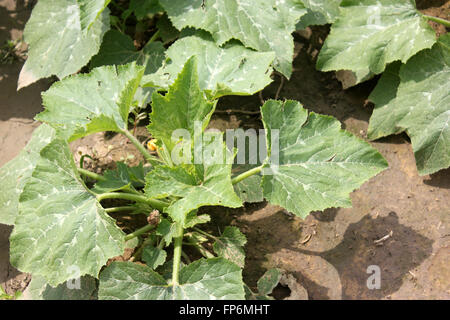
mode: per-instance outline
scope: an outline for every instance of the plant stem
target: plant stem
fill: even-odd
[[[125,135],[136,147],[141,153],[147,161],[148,161],[153,165],[155,165],[162,162],[162,161],[151,155],[147,149],[142,145],[132,133],[127,130],[122,130],[121,133]]]
[[[135,209],[135,207],[131,206],[121,206],[117,207],[107,208],[104,210],[108,213],[111,213],[125,211],[131,211]]]
[[[196,227],[191,228],[205,236],[210,238],[214,240],[217,240],[217,237],[214,236]]]
[[[245,179],[251,176],[261,172],[263,166],[262,165],[258,167],[253,168],[241,174],[232,179],[232,184],[236,184]]]
[[[150,39],[147,43],[146,45],[147,45],[153,42],[158,38],[160,34],[160,30],[157,30]]]
[[[184,258],[188,265],[189,264],[191,263],[191,261],[187,254],[183,251],[182,250],[181,254],[183,258]]]
[[[160,200],[154,199],[150,199],[142,195],[140,195],[125,193],[112,192],[110,193],[106,193],[100,194],[96,196],[98,201],[101,201],[105,199],[121,199],[133,201],[138,202],[142,202],[148,204],[154,208],[159,209],[157,210],[163,211],[163,209],[169,205],[165,202]]]
[[[103,177],[103,176],[90,171],[82,168],[77,168],[78,172],[83,175],[89,177],[98,181],[104,181],[107,179]]]
[[[173,266],[172,275],[172,285],[178,285],[179,283],[179,278],[180,266],[182,250],[182,245],[184,230],[183,225],[179,223],[177,223],[176,228],[176,236],[174,240]]]
[[[129,234],[124,237],[125,241],[127,241],[145,233],[155,228],[155,225],[151,224],[149,224],[145,226],[139,229],[138,229],[132,233]]]
[[[426,19],[439,23],[447,27],[450,27],[450,21],[440,18],[426,15],[423,15]]]
[[[188,239],[188,242],[185,244],[192,246],[199,251],[201,255],[208,259],[210,258],[214,258],[215,256],[209,251],[201,245],[202,244],[197,243],[191,239]]]

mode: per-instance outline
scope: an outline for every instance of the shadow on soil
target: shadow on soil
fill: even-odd
[[[399,223],[398,215],[394,211],[384,217],[373,218],[369,214],[364,216],[358,221],[349,225],[343,236],[343,240],[332,249],[320,252],[299,248],[298,239],[298,233],[285,231],[295,227],[294,222],[282,210],[267,217],[252,222],[243,222],[249,244],[258,247],[253,249],[254,255],[247,257],[246,268],[254,273],[245,275],[250,283],[263,274],[267,268],[267,258],[270,254],[288,250],[286,264],[295,263],[296,259],[307,260],[313,256],[323,259],[331,265],[337,272],[339,279],[330,279],[326,287],[318,283],[317,279],[312,279],[303,273],[303,268],[296,268],[294,274],[301,284],[306,288],[311,299],[327,299],[335,297],[329,295],[330,287],[338,287],[340,282],[342,299],[379,299],[387,297],[399,289],[408,273],[431,255],[433,241],[421,235],[412,229]],[[372,273],[367,273],[367,268],[372,265],[379,266],[381,270],[381,289],[369,290],[367,286],[367,282]],[[339,210],[326,210],[321,216],[322,221],[332,221]],[[313,259],[307,263],[307,268],[316,269],[323,268],[324,263]],[[374,241],[385,236],[386,230],[392,231],[393,236],[385,241],[380,245],[376,245]],[[323,272],[322,275],[333,274],[333,272]],[[283,264],[277,267],[288,269]]]

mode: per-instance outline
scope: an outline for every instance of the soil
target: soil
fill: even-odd
[[[283,209],[266,203],[247,204],[241,209],[210,207],[202,209],[214,217],[207,228],[214,232],[229,224],[238,226],[248,237],[246,265],[244,271],[245,281],[254,288],[258,279],[268,268],[277,267],[285,270],[304,292],[296,293],[285,287],[278,287],[274,294],[276,298],[284,298],[290,295],[312,299],[450,299],[450,169],[422,177],[418,175],[409,138],[402,134],[370,143],[389,161],[389,169],[369,181],[351,195],[353,207],[327,210],[313,213],[304,220],[294,217]],[[334,72],[324,73],[314,70],[315,59],[328,31],[327,27],[318,27],[295,34],[296,45],[293,76],[281,88],[278,98],[299,100],[308,110],[337,117],[345,129],[364,139],[373,107],[366,99],[376,84],[377,78],[344,91]],[[50,82],[46,79],[16,93],[17,78],[23,62],[18,61],[10,65],[0,65],[0,167],[14,157],[23,148],[37,124],[32,119],[41,109],[40,92],[46,89]],[[143,160],[134,147],[120,136],[98,133],[71,144],[77,162],[83,154],[89,154],[93,159],[85,158],[85,168],[99,172],[113,167],[113,161],[124,161],[133,166]],[[259,116],[260,96],[230,97],[221,99],[210,126],[220,129],[262,127]],[[19,38],[30,12],[31,1],[0,0],[0,41]],[[8,293],[24,289],[31,277],[19,272],[9,265],[8,238],[11,228],[0,224],[0,283]],[[418,6],[425,14],[448,18],[450,1],[418,1]],[[368,289],[367,282],[371,275],[370,266],[379,266],[382,283],[380,289]],[[263,99],[274,98],[280,84],[280,78],[275,74],[273,83],[262,92]],[[138,127],[137,137],[142,141],[149,137],[144,127]],[[439,34],[447,31],[442,26],[430,23]],[[121,219],[120,224],[129,227],[129,223]]]

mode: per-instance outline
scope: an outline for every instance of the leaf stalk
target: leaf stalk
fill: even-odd
[[[253,168],[241,174],[232,179],[232,184],[236,184],[245,179],[253,175],[260,173],[263,167],[262,165],[258,167]]]

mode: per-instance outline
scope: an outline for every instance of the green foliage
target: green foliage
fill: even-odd
[[[274,0],[220,0],[208,1],[196,0],[188,2],[181,0],[160,0],[161,5],[165,8],[174,26],[180,30],[186,27],[193,27],[210,32],[217,44],[221,46],[231,39],[236,39],[240,41],[247,47],[262,52],[275,52],[274,68],[289,78],[292,72],[293,40],[291,34],[295,29],[295,25],[306,10],[300,1],[288,0],[281,2]]]
[[[42,94],[45,110],[36,116],[36,119],[49,124],[58,130],[64,137],[71,141],[96,132],[107,131],[119,132],[127,130],[130,108],[144,71],[142,67],[131,64],[121,66],[107,66],[96,68],[90,73],[73,76],[56,83],[48,90]]]
[[[51,286],[56,286],[71,278],[73,265],[80,271],[80,275],[88,274],[97,277],[100,270],[109,258],[122,254],[124,247],[124,239],[122,231],[116,226],[113,219],[107,215],[96,198],[84,185],[76,172],[74,163],[67,142],[60,139],[55,139],[40,151],[40,157],[32,174],[27,180],[19,199],[19,214],[16,219],[15,226],[10,238],[11,263],[20,270],[42,276]]]
[[[2,192],[0,192],[0,207],[2,208],[0,216],[0,223],[9,225],[13,225],[18,213],[19,197],[22,192],[27,179],[31,176],[33,171],[40,156],[40,151],[52,141],[55,136],[55,130],[46,124],[43,124],[35,130],[29,142],[16,158],[10,161],[1,168],[0,169],[0,184],[2,187]]]
[[[263,121],[266,131],[267,143],[270,156],[273,148],[271,137],[274,129],[278,129],[278,138],[279,162],[275,163],[269,158],[262,169],[268,172],[262,178],[262,184],[264,196],[270,203],[282,206],[300,217],[305,218],[311,211],[322,210],[332,207],[347,207],[351,206],[349,194],[370,178],[387,168],[387,163],[382,156],[367,143],[340,129],[340,123],[332,117],[309,113],[296,101],[288,101],[282,102],[269,99],[262,108]]]
[[[79,279],[68,280],[72,283],[64,283],[54,287],[50,286],[45,280],[45,278],[35,275],[32,279],[25,292],[29,299],[36,300],[91,300],[96,299],[97,289],[97,284],[95,278],[88,276],[84,276]],[[79,282],[79,288],[78,285],[78,280]]]
[[[163,62],[165,49],[162,43],[158,41],[147,43],[139,52],[134,45],[132,39],[128,36],[116,30],[110,30],[105,35],[100,50],[97,55],[93,57],[90,64],[92,68],[93,68],[105,65],[121,65],[136,62],[136,64],[144,66],[145,68],[144,74],[151,74],[157,71],[161,66]]]
[[[349,194],[388,166],[383,157],[367,143],[344,131],[336,119],[306,111],[300,102],[269,100],[261,108],[267,154],[253,163],[235,163],[236,149],[226,147],[223,133],[207,129],[219,98],[226,95],[253,95],[270,84],[273,69],[290,78],[294,51],[293,30],[311,25],[333,23],[317,62],[317,67],[323,71],[351,70],[357,83],[386,70],[370,98],[376,105],[369,127],[369,138],[373,139],[405,131],[410,135],[420,174],[429,174],[449,166],[449,37],[445,34],[437,42],[425,16],[418,12],[411,0],[269,0],[192,0],[131,1],[127,9],[114,1],[116,30],[110,30],[109,0],[40,0],[34,8],[24,34],[30,49],[19,79],[19,88],[54,74],[60,79],[42,94],[45,110],[35,117],[42,123],[22,152],[0,169],[0,223],[14,225],[11,241],[11,263],[21,271],[32,273],[33,279],[27,291],[33,299],[240,299],[269,299],[283,272],[277,269],[269,270],[258,282],[257,294],[242,283],[246,238],[237,227],[227,226],[219,237],[210,235],[196,226],[211,222],[205,206],[239,208],[246,202],[268,201],[304,218],[312,211],[351,205]],[[116,168],[99,175],[76,167],[69,146],[70,142],[89,134],[110,131],[125,135],[138,149],[148,163],[133,168],[119,161]],[[147,223],[125,235],[108,213],[122,213],[147,215]],[[154,155],[128,130],[130,112],[134,114],[133,124],[148,117]],[[73,280],[75,268],[83,290],[69,290],[64,282]],[[125,249],[133,252],[130,261],[108,263],[109,259],[123,255]],[[206,258],[191,262],[190,248]],[[147,39],[146,43],[132,38],[133,31]],[[249,160],[249,142],[245,142],[245,159]],[[78,172],[90,178],[83,181]],[[146,262],[146,266],[131,261]]]
[[[244,247],[247,242],[245,235],[243,235],[237,227],[233,227],[227,226],[221,236],[217,238],[213,245],[214,252],[218,255],[234,263],[244,269],[245,261],[245,256]]]
[[[418,170],[421,175],[430,174],[450,166],[450,152],[449,148],[450,134],[449,124],[450,118],[450,35],[443,35],[432,49],[422,51],[411,59],[404,65],[394,64],[382,77],[369,99],[375,103],[376,107],[370,121],[368,135],[370,139],[375,139],[404,131],[410,136],[416,160]]]
[[[105,8],[109,0],[96,1],[82,0],[84,1],[70,0],[55,1],[51,0],[40,0],[34,8],[31,16],[25,27],[24,38],[29,46],[28,58],[21,71],[18,82],[19,89],[28,85],[40,79],[54,75],[61,79],[76,72],[82,67],[88,63],[92,56],[98,52],[104,34],[109,28],[109,10]]]
[[[405,62],[419,51],[432,46],[435,41],[435,33],[416,9],[412,0],[346,0],[341,3],[341,14],[333,25],[321,51],[317,63],[317,68],[322,71],[339,70],[350,70],[355,71],[368,70],[376,74],[382,73],[388,63],[398,60]]]
[[[180,283],[176,285],[168,283],[162,276],[147,267],[125,262],[113,262],[100,276],[99,298],[111,300],[113,299],[128,300],[171,300],[175,299],[179,300],[186,299],[206,300],[211,299],[225,299],[229,300],[240,299],[244,299],[244,292],[242,282],[242,272],[240,268],[234,264],[222,258],[215,258],[206,260],[202,259],[182,268],[180,274]]]

